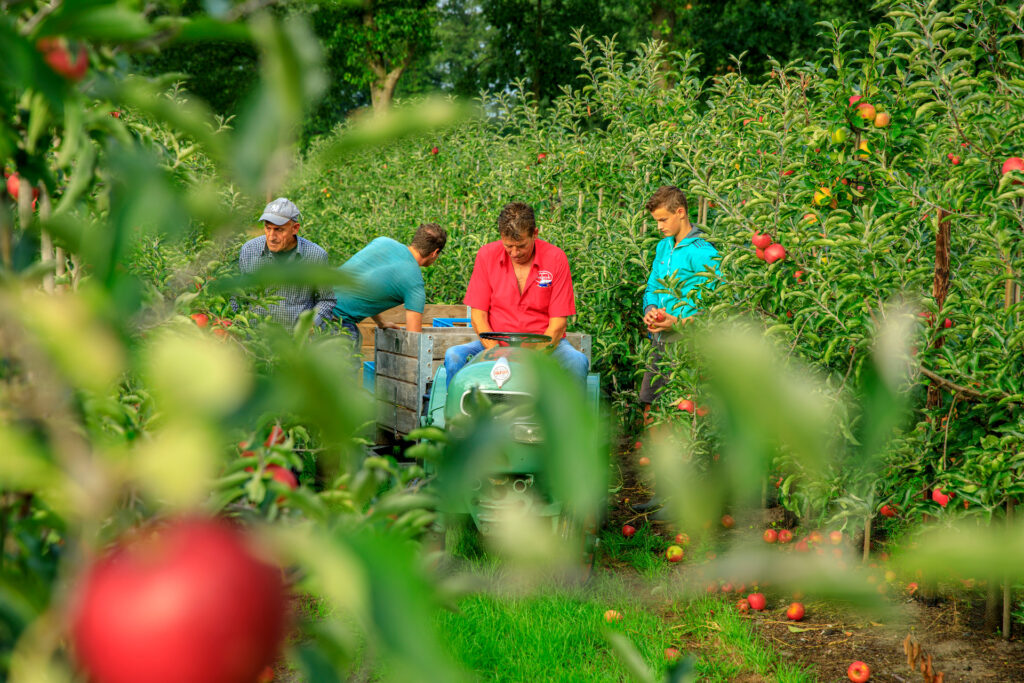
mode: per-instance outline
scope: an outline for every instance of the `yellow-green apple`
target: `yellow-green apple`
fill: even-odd
[[[681,546],[674,545],[670,545],[666,551],[666,559],[670,562],[678,562],[682,560],[684,556],[684,552]]]

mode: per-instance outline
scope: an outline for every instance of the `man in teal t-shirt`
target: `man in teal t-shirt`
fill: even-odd
[[[338,270],[352,277],[353,285],[335,289],[336,303],[333,312],[358,345],[361,341],[357,325],[364,318],[371,317],[379,327],[399,327],[381,320],[379,313],[403,303],[406,310],[406,330],[417,332],[422,331],[422,315],[425,305],[425,289],[421,269],[434,263],[446,244],[447,232],[438,225],[432,223],[419,226],[410,245],[404,245],[390,238],[378,237],[346,261]]]

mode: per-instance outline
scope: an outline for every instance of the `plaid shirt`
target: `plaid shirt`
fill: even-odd
[[[332,310],[337,302],[332,287],[324,287],[315,290],[309,287],[291,285],[282,287],[271,293],[281,298],[281,303],[268,305],[269,313],[275,321],[290,327],[294,325],[298,317],[304,310],[315,309],[314,325],[318,326],[332,317]],[[259,236],[247,242],[241,247],[239,255],[239,269],[244,274],[250,273],[272,261],[275,257],[266,246],[266,236]],[[313,264],[328,264],[328,257],[326,251],[316,244],[297,235],[297,247],[285,258],[292,259],[298,258]],[[268,313],[261,306],[256,311],[261,314]]]

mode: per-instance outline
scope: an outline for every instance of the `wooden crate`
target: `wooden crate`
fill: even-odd
[[[430,326],[434,318],[469,318],[469,308],[463,304],[455,305],[426,304],[423,314],[423,326]],[[366,318],[358,324],[362,339],[361,351],[363,360],[373,360],[375,355],[374,336],[377,326],[372,318]],[[398,306],[387,310],[380,314],[383,320],[404,327],[405,323],[405,306]]]
[[[427,393],[436,370],[443,365],[445,352],[451,347],[476,340],[477,336],[471,328],[451,327],[440,328],[426,327],[419,334],[400,330],[375,328],[374,346],[376,407],[378,430],[392,436],[401,437],[418,427],[425,408]],[[571,332],[567,336],[568,341],[590,359],[592,350],[591,335]]]

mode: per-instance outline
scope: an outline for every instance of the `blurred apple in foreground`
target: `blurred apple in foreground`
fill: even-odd
[[[77,661],[92,683],[252,683],[276,657],[285,631],[286,599],[281,570],[256,556],[243,532],[220,520],[188,519],[170,523],[129,540],[92,564],[73,590],[69,621],[73,648]]]

